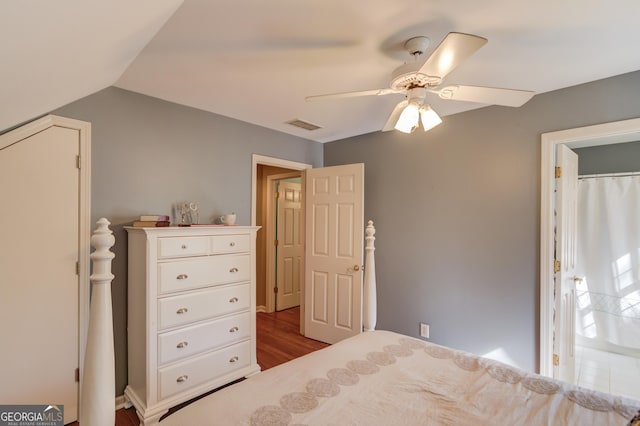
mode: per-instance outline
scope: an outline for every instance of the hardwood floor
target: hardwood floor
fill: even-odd
[[[300,308],[296,307],[284,311],[271,313],[258,313],[256,321],[257,331],[257,360],[263,371],[330,345],[325,343],[306,338],[299,333],[299,322]],[[138,426],[139,422],[134,408],[124,409],[116,410],[116,419],[115,426]],[[69,426],[78,426],[78,422],[74,422]],[[176,410],[172,409],[170,413]]]
[[[262,369],[262,371],[330,345],[325,343],[306,338],[299,333],[300,324],[299,320],[300,312],[299,306],[282,311],[271,313],[257,313],[257,356],[258,362]]]

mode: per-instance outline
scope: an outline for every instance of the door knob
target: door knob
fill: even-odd
[[[573,279],[574,282],[579,283],[583,281],[584,279],[584,277],[576,276],[574,276]]]
[[[360,266],[358,265],[354,265],[353,270],[357,272],[358,271],[360,270]]]

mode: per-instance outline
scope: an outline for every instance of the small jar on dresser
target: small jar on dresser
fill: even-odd
[[[143,426],[154,425],[172,407],[237,379],[257,373],[260,369],[256,356],[255,294],[256,234],[259,227],[239,226],[197,226],[153,228],[126,227],[128,234],[128,384],[125,390],[125,399],[134,406]]]

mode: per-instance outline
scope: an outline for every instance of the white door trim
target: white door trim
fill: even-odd
[[[274,157],[265,156],[257,154],[252,154],[252,177],[251,220],[251,225],[256,227],[256,214],[257,206],[256,202],[257,198],[257,168],[258,164],[285,168],[293,170],[298,170],[302,171],[313,168],[313,165],[305,163],[297,162]],[[300,312],[300,333],[303,334],[304,328],[304,318],[305,312],[303,303],[301,303]],[[305,175],[303,171],[302,176],[302,184],[304,188]],[[300,294],[303,301],[304,294]]]
[[[252,180],[251,225],[256,226],[256,212],[257,208],[256,204],[257,194],[257,164],[279,167],[295,170],[305,170],[313,167],[313,165],[309,164],[291,161],[274,157],[270,157],[257,154],[252,154]]]
[[[640,118],[626,120],[541,134],[541,206],[540,235],[540,374],[553,377],[553,365],[552,361],[553,349],[553,300],[554,274],[553,270],[554,254],[554,208],[555,202],[554,195],[555,185],[554,170],[556,163],[556,149],[559,144],[566,144],[572,148],[577,148],[635,141],[640,140]]]
[[[90,299],[90,288],[89,273],[90,269],[91,203],[90,191],[91,187],[91,124],[87,122],[76,120],[54,115],[49,115],[24,125],[0,136],[0,149],[4,148],[42,131],[54,126],[78,130],[79,134],[79,150],[80,154],[79,163],[79,231],[78,252],[79,274],[78,281],[79,287],[78,292],[79,316],[78,321],[80,382],[78,384],[78,394],[80,400],[80,392],[79,385],[83,376],[83,369],[88,327]]]

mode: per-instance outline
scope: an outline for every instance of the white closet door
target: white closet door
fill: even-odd
[[[64,404],[66,423],[77,419],[78,401],[78,385],[75,380],[75,370],[79,364],[78,276],[76,272],[79,244],[79,171],[76,160],[80,147],[78,130],[54,126],[0,150],[0,241],[0,336],[3,348],[0,352],[0,376],[3,384],[0,388],[0,401],[4,404]]]

